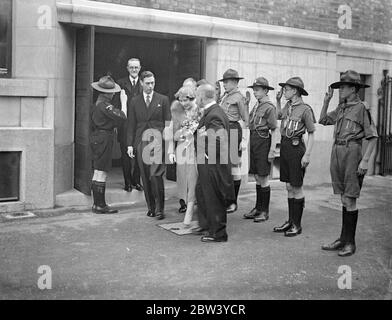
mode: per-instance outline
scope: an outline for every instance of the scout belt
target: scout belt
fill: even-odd
[[[294,146],[298,146],[302,141],[302,136],[297,137],[293,137],[289,138],[286,136],[285,138],[289,140],[290,140],[291,144]]]
[[[269,130],[259,130],[255,129],[253,130],[252,131],[252,132],[256,132],[260,138],[266,139],[270,137]]]
[[[342,139],[335,139],[335,144],[338,145],[348,146],[351,143],[362,144],[362,141],[357,139],[350,140]]]

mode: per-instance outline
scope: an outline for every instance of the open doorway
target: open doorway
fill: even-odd
[[[75,188],[84,193],[90,194],[90,181],[88,181],[88,172],[91,167],[91,158],[87,144],[89,131],[89,119],[87,120],[90,108],[86,108],[87,101],[95,101],[97,96],[96,92],[85,90],[89,82],[109,73],[116,80],[127,76],[126,66],[128,59],[135,57],[141,60],[142,70],[148,70],[154,72],[156,79],[155,91],[168,96],[170,101],[174,100],[174,95],[181,85],[184,79],[191,77],[197,80],[203,78],[205,74],[205,40],[200,38],[145,32],[138,32],[130,30],[106,29],[87,27],[78,31],[80,40],[76,42],[81,48],[76,48],[77,61],[76,66],[76,73],[75,134]],[[109,176],[110,186],[122,188],[123,182],[121,164],[121,154],[118,141],[115,136],[112,160],[113,160],[113,169]],[[86,41],[91,52],[85,51]],[[88,73],[83,78],[79,75]]]

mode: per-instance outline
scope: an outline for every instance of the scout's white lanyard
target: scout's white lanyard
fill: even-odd
[[[299,122],[298,121],[294,121],[290,119],[292,111],[292,106],[291,103],[288,109],[288,119],[286,119],[285,133],[287,138],[292,138],[298,129]],[[291,134],[289,134],[289,130],[291,130]],[[293,127],[295,128],[292,128]]]

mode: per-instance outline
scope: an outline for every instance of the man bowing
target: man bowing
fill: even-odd
[[[198,233],[203,234],[201,241],[206,242],[225,242],[228,238],[226,231],[226,223],[227,219],[226,206],[226,199],[232,199],[234,192],[229,155],[229,121],[227,117],[215,100],[215,88],[210,84],[204,84],[197,88],[196,97],[196,102],[203,111],[203,115],[200,120],[198,128],[195,134],[197,158],[197,166],[199,175],[196,190],[196,194],[198,206],[199,224],[200,228],[193,231],[194,235]]]

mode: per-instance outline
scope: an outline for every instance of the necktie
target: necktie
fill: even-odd
[[[132,86],[135,86],[135,80],[132,80]]]
[[[148,94],[146,97],[146,106],[149,107],[151,100],[150,101],[150,97]]]

